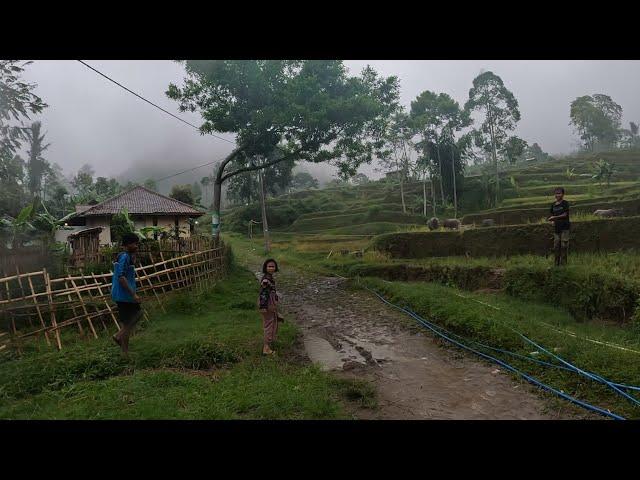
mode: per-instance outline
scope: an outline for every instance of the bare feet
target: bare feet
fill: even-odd
[[[122,347],[121,341],[118,337],[117,334],[114,334],[112,337],[112,338],[117,345],[121,347]]]
[[[275,354],[275,350],[274,352],[270,347],[266,346],[264,346],[263,349],[263,355],[271,355]]]

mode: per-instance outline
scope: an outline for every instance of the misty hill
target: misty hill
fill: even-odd
[[[559,185],[566,187],[566,199],[587,214],[598,208],[626,207],[625,215],[640,214],[640,152],[617,152],[568,156],[554,161],[527,165],[519,165],[506,169],[501,178],[501,202],[496,208],[486,208],[486,200],[490,195],[481,175],[466,176],[459,192],[459,217],[466,223],[475,223],[484,218],[494,218],[497,223],[525,223],[543,219],[553,198],[553,188]],[[426,218],[423,214],[423,184],[415,181],[405,184],[406,213],[402,209],[402,202],[398,181],[383,179],[359,186],[353,185],[304,191],[269,199],[267,203],[267,217],[270,229],[293,234],[329,234],[333,235],[354,234],[370,235],[425,227]],[[247,206],[234,208],[224,214],[223,221],[229,229],[246,234],[249,220],[261,220],[260,208],[258,203]],[[595,161],[602,158],[615,167],[609,185],[598,183],[592,176]],[[438,218],[453,217],[453,209],[449,205],[443,212],[438,204]],[[432,216],[430,187],[427,183],[427,218]]]

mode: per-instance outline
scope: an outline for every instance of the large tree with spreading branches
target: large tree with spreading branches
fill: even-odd
[[[350,76],[341,60],[211,60],[211,61],[185,61],[186,77],[182,86],[170,84],[166,95],[179,102],[180,111],[200,112],[204,121],[200,128],[201,133],[228,132],[236,135],[236,148],[221,161],[215,176],[212,219],[214,236],[220,235],[219,219],[222,185],[224,181],[242,173],[262,169],[287,160],[331,163],[337,166],[340,173],[346,177],[354,174],[361,164],[371,162],[377,150],[382,148],[381,136],[389,116],[397,104],[399,87],[397,77],[382,78],[369,66],[358,76]]]

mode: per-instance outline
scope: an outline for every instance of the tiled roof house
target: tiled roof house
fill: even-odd
[[[186,237],[190,236],[190,228],[189,219],[203,215],[204,214],[187,204],[163,195],[141,186],[137,186],[88,208],[81,208],[69,223],[73,225],[81,225],[87,228],[103,227],[100,233],[100,244],[104,245],[112,243],[110,225],[112,216],[126,208],[137,229],[148,226],[158,226],[168,228],[178,228],[184,231],[181,236]]]

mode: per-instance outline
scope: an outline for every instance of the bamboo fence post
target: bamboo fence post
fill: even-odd
[[[34,296],[33,299],[38,316],[42,327],[46,328],[46,326],[37,300]],[[30,276],[27,278],[30,289],[32,296],[35,295],[35,290]],[[49,337],[47,331],[45,329],[44,334],[46,341],[49,346],[51,345]]]
[[[204,285],[205,289],[205,290],[209,288],[208,274],[207,255],[207,254],[208,253],[204,252],[201,254],[202,258],[202,281]]]
[[[192,262],[191,264],[191,268],[193,276],[193,284],[197,293],[202,291],[202,286],[200,281],[199,268],[199,262],[198,257],[199,255],[196,251],[191,258]]]
[[[120,326],[111,307],[108,302],[107,298],[103,295],[102,289],[100,285],[98,285],[98,291],[101,297],[103,297],[105,305],[108,310],[111,317],[112,318],[115,325],[118,330],[120,329]],[[99,283],[94,273],[93,272],[91,273],[92,277],[96,283]]]
[[[53,302],[51,291],[51,286],[50,277],[48,273],[44,267],[43,269],[43,273],[45,280],[45,290],[46,290],[49,307],[51,322],[52,325],[55,330],[56,342],[59,351],[62,348],[59,330],[57,327],[57,323],[55,313],[55,306]]]
[[[188,285],[188,281],[186,273],[184,268],[184,260],[182,255],[180,255],[177,259],[176,263],[178,266],[177,272],[178,271],[182,280],[181,287],[182,288],[186,288]]]
[[[167,275],[167,280],[169,283],[170,289],[173,290],[173,281],[170,274],[167,261],[165,261],[164,257],[163,252],[164,251],[160,250],[160,254],[161,260],[164,264],[165,270],[167,270],[166,277]]]
[[[78,289],[74,279],[70,279],[71,283],[75,292],[77,295],[89,325],[94,338],[98,338],[97,334],[94,327],[89,313],[88,312],[80,291]]]
[[[82,326],[80,316],[76,310],[76,306],[71,297],[70,289],[69,284],[67,279],[64,283],[65,287],[65,291],[67,291],[67,299],[71,306],[73,313],[74,318],[77,318],[77,324],[81,337],[84,338],[85,334],[84,330]],[[71,278],[68,274],[67,278]]]
[[[177,257],[175,257],[174,267],[177,275],[179,275],[180,280],[179,285],[179,289],[184,289],[186,286],[186,280],[182,266],[182,256],[180,255]]]
[[[165,288],[163,284],[162,277],[161,275],[157,275],[157,279],[161,289],[164,296],[165,292]],[[153,255],[151,255],[151,259],[153,268],[154,270],[154,274],[157,274],[158,272],[157,266],[155,261]]]
[[[186,264],[187,268],[186,272],[190,282],[190,287],[193,287],[196,292],[198,292],[198,279],[196,271],[197,259],[197,254],[194,253],[189,259],[185,259]]]
[[[22,281],[18,265],[17,266],[17,262],[15,266],[16,271],[16,275],[19,287],[23,298],[27,297]],[[31,314],[28,314],[27,318],[28,318],[29,325],[32,327],[33,325]]]
[[[151,289],[163,313],[166,313],[166,311],[156,291],[155,292],[155,287],[149,276],[146,271],[146,267],[142,266],[142,262],[139,262],[139,267],[143,273],[146,278],[147,282]]]
[[[15,316],[12,310],[10,308],[9,313],[10,325],[12,334],[11,337],[11,342],[13,343],[16,350],[20,355],[21,353],[20,344],[19,346],[18,339],[17,330],[15,322]],[[7,300],[11,300],[11,295],[9,285],[9,280],[5,284]]]
[[[195,292],[198,293],[200,289],[198,278],[196,270],[197,264],[197,255],[195,252],[188,260],[184,260],[187,262],[187,274],[189,279],[190,277],[191,286],[194,287]]]
[[[91,292],[91,288],[87,292],[91,300],[91,303],[95,312],[100,312],[100,310],[96,303],[92,300],[94,300],[94,296]],[[83,286],[87,287],[87,276],[85,276],[82,268],[80,268],[80,275],[82,276]],[[103,316],[99,316],[101,317],[98,317],[102,325],[104,330],[108,333],[108,329],[104,321]]]

